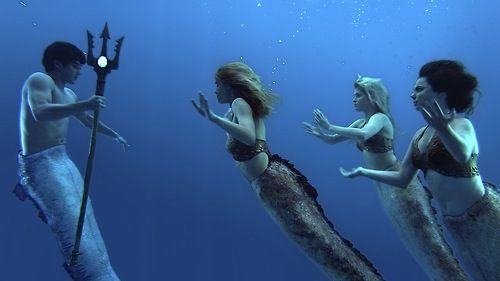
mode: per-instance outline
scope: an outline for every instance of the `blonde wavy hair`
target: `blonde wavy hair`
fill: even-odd
[[[372,77],[362,76],[358,74],[358,78],[355,80],[354,85],[355,88],[360,90],[365,93],[372,104],[376,107],[378,112],[385,114],[390,120],[394,127],[394,121],[390,113],[389,104],[389,96],[388,92],[381,79]]]
[[[242,98],[249,104],[252,109],[254,117],[262,118],[268,116],[273,109],[273,105],[277,99],[276,96],[264,90],[260,77],[246,64],[239,62],[232,62],[220,66],[215,75],[216,81],[226,84],[232,88],[237,96]]]

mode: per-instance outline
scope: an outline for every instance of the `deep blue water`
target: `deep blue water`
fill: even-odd
[[[200,90],[207,94],[214,111],[220,114],[226,110],[214,99],[213,73],[220,64],[240,60],[248,64],[259,74],[267,87],[281,96],[281,101],[267,123],[267,137],[272,151],[289,159],[305,174],[320,193],[319,199],[336,228],[371,260],[387,280],[427,280],[424,274],[406,251],[382,211],[372,182],[366,179],[350,180],[342,178],[337,171],[339,166],[350,167],[362,164],[361,156],[352,143],[329,146],[304,133],[300,122],[312,120],[312,108],[320,107],[334,124],[346,125],[359,116],[352,108],[352,82],[358,74],[383,78],[391,94],[391,109],[401,132],[396,141],[397,155],[402,156],[414,131],[425,123],[414,109],[409,97],[419,67],[428,60],[446,58],[461,60],[478,77],[483,95],[472,118],[481,147],[480,168],[484,179],[500,182],[497,166],[499,153],[495,145],[500,142],[497,122],[500,86],[498,82],[498,67],[500,63],[498,3],[491,1],[456,0],[412,1],[337,1],[329,0],[265,1],[234,0],[204,1],[102,1],[10,0],[1,2],[0,33],[2,45],[0,58],[3,68],[1,76],[1,144],[0,245],[0,280],[67,280],[55,242],[47,226],[41,223],[30,203],[18,201],[10,192],[17,179],[18,122],[19,90],[29,73],[43,70],[40,62],[43,49],[55,40],[71,41],[86,50],[86,29],[98,36],[107,20],[113,39],[125,35],[119,70],[108,76],[106,88],[108,106],[101,114],[103,120],[127,139],[132,146],[125,154],[116,142],[99,136],[91,192],[94,207],[114,268],[123,280],[276,280],[281,281],[326,280],[322,272],[287,239],[270,219],[224,149],[225,133],[202,118],[191,107],[190,100]],[[83,171],[90,133],[75,121],[70,128],[68,149],[73,159]],[[83,100],[95,90],[95,73],[86,66],[79,80],[72,87]]]

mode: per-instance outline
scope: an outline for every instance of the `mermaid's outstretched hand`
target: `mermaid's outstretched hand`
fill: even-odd
[[[196,110],[204,117],[206,117],[211,121],[213,121],[214,117],[214,114],[209,107],[208,102],[206,98],[201,91],[200,93],[199,91],[199,103],[195,103],[197,102],[193,99],[191,101]]]
[[[325,135],[323,131],[317,126],[315,126],[307,122],[302,122],[303,125],[306,132],[321,139],[325,137]]]
[[[318,109],[314,109],[313,112],[314,117],[316,124],[322,128],[326,129],[327,130],[329,129],[331,125],[326,116]]]
[[[346,170],[342,167],[340,167],[339,170],[341,174],[345,177],[350,178],[354,178],[360,176],[361,174],[362,167],[358,167],[351,170],[350,171]]]
[[[454,109],[447,113],[444,113],[443,110],[437,101],[433,99],[433,101],[424,106],[421,110],[421,113],[423,117],[429,125],[438,131],[445,130],[449,123],[455,118],[456,114],[456,110]]]

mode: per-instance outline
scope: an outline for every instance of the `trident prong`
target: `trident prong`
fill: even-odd
[[[114,69],[118,69],[119,63],[119,55],[121,50],[121,46],[123,42],[124,38],[123,36],[116,40],[116,44],[114,49],[115,53],[115,54],[114,58],[110,61],[111,68]]]
[[[88,47],[87,58],[87,64],[93,67],[95,66],[96,60],[93,54],[94,42],[94,36],[87,30]]]
[[[101,39],[102,37],[102,45],[100,57],[101,56],[107,57],[107,41],[110,39],[108,26],[106,22],[102,32],[100,36]]]

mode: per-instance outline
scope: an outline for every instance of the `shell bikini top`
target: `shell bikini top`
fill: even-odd
[[[418,143],[428,126],[427,126],[412,144],[413,147],[412,152],[412,162],[415,167],[422,170],[425,174],[428,169],[433,170],[445,176],[471,178],[469,177],[479,176],[479,172],[477,162],[478,154],[473,152],[470,158],[466,163],[461,163],[455,160],[452,156],[446,149],[444,145],[438,137],[435,134],[430,141],[426,152],[420,153],[418,147]]]

